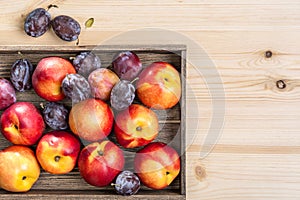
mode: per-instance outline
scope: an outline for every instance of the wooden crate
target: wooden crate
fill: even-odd
[[[185,182],[185,115],[186,108],[185,103],[185,78],[186,72],[185,59],[186,47],[182,45],[161,45],[157,46],[128,46],[124,47],[120,46],[44,46],[1,47],[0,51],[0,77],[9,78],[10,68],[16,59],[23,57],[29,59],[35,66],[41,58],[49,56],[59,56],[68,59],[83,51],[89,51],[91,50],[99,56],[102,62],[102,67],[109,67],[113,57],[117,52],[124,50],[132,50],[139,56],[144,66],[156,61],[164,61],[173,64],[180,73],[182,82],[182,97],[179,104],[172,108],[166,111],[155,111],[158,116],[161,130],[156,141],[161,141],[167,143],[175,148],[181,156],[181,171],[179,175],[170,186],[162,190],[152,190],[143,186],[138,194],[127,198],[132,199],[185,199],[185,193],[186,189]],[[73,171],[65,175],[52,175],[42,170],[40,177],[36,183],[30,191],[26,193],[10,193],[0,189],[0,199],[38,199],[42,198],[53,199],[120,199],[124,197],[119,195],[114,192],[112,187],[97,188],[86,183],[81,177],[76,166]],[[40,104],[46,101],[36,95],[34,91],[30,90],[22,93],[17,92],[17,101],[29,101],[33,103],[41,110]],[[123,149],[126,157],[126,164],[125,169],[132,169],[133,153],[136,149],[131,150]],[[11,144],[0,134],[0,150]],[[66,99],[62,101],[70,110],[71,102]],[[114,132],[108,138],[114,141]],[[48,128],[45,132],[52,130]]]

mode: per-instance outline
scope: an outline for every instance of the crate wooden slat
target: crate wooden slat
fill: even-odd
[[[154,140],[164,142],[175,148],[181,156],[181,171],[179,175],[170,186],[162,190],[151,190],[143,185],[138,194],[128,199],[153,199],[157,198],[164,199],[185,199],[185,181],[185,108],[185,80],[186,72],[185,57],[186,47],[183,45],[131,46],[110,46],[24,46],[20,47],[16,46],[8,48],[4,46],[0,47],[0,77],[9,78],[10,68],[16,59],[23,58],[28,58],[35,66],[41,58],[51,56],[59,56],[68,59],[83,51],[92,51],[100,57],[103,67],[109,67],[113,57],[117,52],[128,50],[134,51],[140,58],[144,67],[155,61],[163,61],[171,63],[177,69],[181,76],[182,84],[182,97],[179,103],[171,109],[164,111],[155,110],[159,120],[160,128],[159,136]],[[59,198],[64,199],[82,199],[86,198],[93,199],[120,199],[123,197],[115,194],[112,187],[97,188],[88,184],[81,178],[77,166],[73,171],[65,175],[52,175],[42,170],[39,179],[29,192],[20,194],[7,192],[3,190],[0,190],[1,199],[21,199],[25,198],[38,199],[42,198],[55,199]],[[27,101],[32,102],[37,108],[42,109],[39,104],[47,102],[45,100],[36,95],[34,90],[23,92],[17,92],[17,101]],[[126,160],[125,169],[132,170],[134,154],[139,148],[131,149],[123,149]],[[3,149],[11,144],[0,134],[0,148]],[[70,110],[72,103],[67,99],[62,101]],[[109,139],[116,142],[113,132],[108,138]],[[82,145],[86,145],[86,141],[82,141]],[[135,103],[140,103],[136,97]],[[52,130],[48,128],[44,132]]]
[[[25,195],[21,195],[14,193],[13,194],[5,192],[0,191],[1,199],[18,199],[20,200],[25,199],[38,200],[46,198],[47,199],[74,200],[90,199],[112,200],[116,200],[125,198],[124,196],[116,195],[114,191],[88,191],[84,190],[64,191],[57,191],[41,190],[39,191],[30,191]],[[138,194],[133,196],[129,196],[125,199],[132,200],[141,199],[146,200],[159,199],[178,200],[182,200],[186,198],[182,195],[178,195],[178,191],[174,190],[154,191],[143,191],[143,194]]]

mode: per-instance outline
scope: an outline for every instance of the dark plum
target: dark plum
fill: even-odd
[[[111,106],[115,109],[119,111],[123,110],[129,107],[132,103],[135,97],[135,88],[133,84],[129,81],[125,80],[121,80],[114,86],[111,92],[110,100]]]
[[[91,72],[99,68],[101,68],[101,61],[99,57],[92,52],[82,52],[76,56],[73,61],[73,65],[75,68],[78,74],[80,74],[84,76],[84,77],[88,77]]]
[[[86,99],[90,97],[91,93],[91,91],[90,86],[88,82],[82,75],[78,74],[69,74],[63,79],[62,84],[62,88],[63,92],[66,96],[72,100],[72,103],[77,103]]]
[[[140,187],[140,182],[139,178],[132,172],[127,170],[122,172],[117,176],[116,181],[116,183],[114,184],[116,192],[119,194],[126,196],[133,195],[137,193],[139,191]]]
[[[126,51],[118,54],[114,57],[112,64],[113,69],[118,76],[122,79],[131,81],[132,80],[138,76],[142,69],[142,65],[139,58],[134,52],[130,51]]]
[[[81,30],[80,24],[74,19],[69,16],[64,15],[60,15],[56,17],[51,21],[51,25],[56,35],[60,38],[65,41],[72,41],[77,40]]]
[[[0,78],[0,110],[2,110],[8,107],[14,103],[16,102],[16,95],[15,90],[11,82],[4,78]]]
[[[43,117],[46,124],[51,128],[55,130],[63,130],[68,128],[68,124],[67,120],[69,111],[67,109],[63,104],[52,102],[46,102],[48,103],[44,106],[43,113]]]
[[[50,25],[51,17],[50,13],[43,8],[37,8],[29,13],[25,20],[24,25],[24,31],[25,31],[27,35],[34,37],[38,37],[42,35],[49,29]]]
[[[11,82],[17,91],[23,92],[23,91],[31,89],[32,86],[31,81],[31,77],[33,73],[34,68],[30,61],[26,59],[19,59],[15,61],[11,68],[10,74],[10,78]]]

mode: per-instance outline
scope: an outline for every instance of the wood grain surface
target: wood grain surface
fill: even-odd
[[[228,199],[232,200],[249,199],[299,199],[300,195],[300,72],[300,2],[296,0],[267,0],[263,1],[243,0],[143,0],[119,0],[115,1],[101,0],[96,1],[64,0],[43,1],[33,0],[25,1],[21,0],[7,1],[1,0],[0,15],[0,46],[17,49],[21,46],[38,46],[42,45],[63,46],[75,46],[75,43],[67,43],[60,40],[50,31],[39,38],[29,38],[22,30],[24,18],[29,11],[37,7],[46,7],[50,4],[55,4],[60,7],[49,10],[52,15],[66,14],[78,19],[81,25],[90,17],[95,17],[95,25],[90,28],[84,28],[80,38],[80,45],[96,45],[117,43],[121,44],[142,43],[149,45],[154,44],[187,44],[187,116],[186,120],[187,124],[187,199]],[[134,36],[140,30],[149,34],[143,40]],[[266,51],[271,51],[273,56],[266,58]],[[208,146],[214,146],[213,150],[203,154],[204,151],[209,150]],[[207,139],[213,135],[214,140],[209,143]]]

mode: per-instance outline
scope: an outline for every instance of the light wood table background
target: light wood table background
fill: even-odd
[[[49,10],[52,15],[64,14],[72,16],[82,24],[90,17],[95,17],[95,26],[84,30],[80,38],[80,45],[100,44],[122,33],[147,28],[157,28],[178,33],[191,40],[205,51],[212,62],[214,66],[187,66],[188,83],[194,96],[187,96],[187,138],[190,142],[187,151],[187,199],[199,199],[203,200],[214,199],[273,199],[300,199],[300,35],[300,0],[294,0],[253,0],[126,0],[111,1],[105,0],[92,1],[74,0],[41,1],[35,0],[24,0],[6,1],[0,0],[0,46],[36,45],[75,45],[60,40],[50,31],[38,39],[27,37],[22,30],[24,17],[28,12],[37,7],[46,7],[50,4],[55,4],[60,7]],[[215,116],[222,122],[222,129],[213,150],[204,158],[200,158],[200,152],[210,130],[216,128],[211,125],[214,109],[225,109],[224,115]],[[222,85],[217,81],[214,85],[215,74],[197,75],[197,70],[214,68],[215,66],[218,71]],[[224,87],[225,99],[217,96],[212,100],[212,92]],[[192,49],[188,49],[187,59],[200,58]],[[286,86],[283,90],[276,87],[277,80],[283,80]],[[214,107],[214,102],[223,101],[225,108]],[[266,58],[264,53],[269,50],[273,52],[272,57]],[[150,44],[154,41],[149,40],[144,42]],[[193,128],[197,121],[200,126]]]

